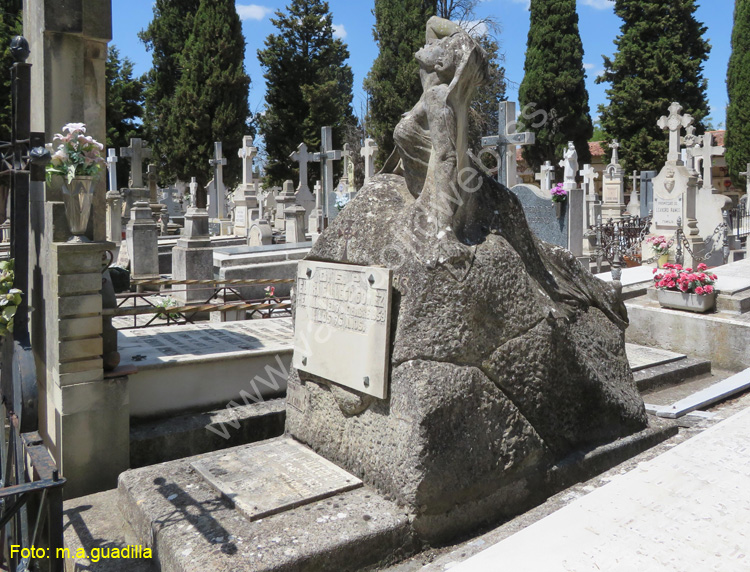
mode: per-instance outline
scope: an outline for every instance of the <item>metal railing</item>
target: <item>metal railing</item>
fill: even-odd
[[[729,211],[728,216],[730,229],[730,233],[740,239],[749,235],[750,235],[750,211],[747,207],[747,203],[742,203]]]

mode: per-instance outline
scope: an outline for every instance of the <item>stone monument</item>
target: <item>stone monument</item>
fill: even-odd
[[[499,132],[498,136],[482,137],[482,147],[494,147],[498,154],[498,181],[509,189],[517,183],[517,164],[516,149],[517,145],[525,146],[534,144],[536,135],[532,132],[517,133],[516,126],[516,102],[504,101],[499,103],[498,117],[499,121]]]
[[[315,154],[308,152],[307,145],[303,142],[298,146],[297,150],[290,155],[290,158],[298,163],[299,167],[299,182],[296,193],[296,202],[305,208],[308,217],[315,206],[315,198],[309,189],[308,180],[308,163],[320,161]]]
[[[551,492],[546,476],[554,464],[574,452],[642,430],[647,423],[643,402],[635,386],[625,352],[624,337],[628,314],[612,287],[590,276],[568,251],[545,244],[531,234],[518,199],[471,161],[465,127],[473,88],[488,80],[486,56],[474,39],[457,24],[433,17],[427,23],[428,44],[417,53],[424,93],[416,107],[404,115],[394,132],[395,150],[381,174],[374,176],[324,232],[298,270],[295,304],[295,349],[287,396],[287,433],[402,505],[416,534],[427,541],[442,541],[482,524],[512,516]],[[452,187],[460,197],[443,194]]]
[[[620,220],[625,207],[624,200],[625,178],[625,174],[623,169],[619,162],[619,155],[618,151],[620,146],[619,141],[615,140],[609,145],[613,152],[611,160],[604,173],[602,197],[602,217],[605,221],[609,219],[616,220]]]
[[[360,151],[361,156],[364,158],[364,182],[366,185],[375,174],[375,156],[378,150],[378,146],[372,138],[366,138],[363,147]]]
[[[253,145],[253,137],[245,136],[243,140],[243,145],[238,151],[238,156],[242,162],[243,182],[234,190],[234,235],[246,237],[250,224],[259,218],[259,211],[256,182],[254,181],[253,162],[258,150]]]
[[[567,148],[564,153],[563,159],[560,161],[559,166],[564,169],[564,179],[563,188],[568,191],[570,191],[577,188],[576,177],[579,168],[578,161],[578,156],[574,142],[570,141]]]

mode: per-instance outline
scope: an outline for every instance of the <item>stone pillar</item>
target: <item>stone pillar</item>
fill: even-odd
[[[209,216],[206,209],[190,207],[185,216],[185,228],[183,234],[172,251],[172,257],[173,279],[178,280],[209,280],[213,278],[213,250],[211,246],[209,235]],[[182,303],[204,302],[208,291],[205,286],[194,285],[175,286],[173,297]]]
[[[569,191],[568,196],[568,244],[570,252],[578,258],[583,257],[583,238],[584,230],[583,226],[584,212],[584,194],[582,189],[578,188]]]
[[[286,213],[285,215],[285,210],[294,204],[296,200],[293,182],[290,180],[284,181],[283,190],[276,198],[276,218],[274,227],[278,230],[285,232]]]
[[[309,232],[313,235],[313,239],[322,232],[321,224],[322,218],[321,198],[322,188],[319,180],[315,186],[315,191],[316,205],[312,212],[309,214],[308,225]]]
[[[131,219],[128,223],[126,231],[127,248],[129,253],[132,279],[159,279],[158,250],[158,230],[152,216],[152,212],[148,202],[144,201],[137,201],[131,211]]]
[[[103,252],[113,247],[112,243],[89,243],[83,244],[51,243],[45,257],[44,308],[44,332],[37,331],[37,341],[43,335],[44,344],[34,343],[35,353],[44,355],[45,375],[38,377],[40,413],[40,432],[51,451],[62,474],[68,481],[65,487],[65,497],[72,498],[116,487],[118,474],[129,468],[129,400],[126,377],[116,377],[105,380],[103,367],[102,308],[102,283],[101,264]]]
[[[295,204],[284,210],[285,218],[285,222],[286,244],[301,243],[306,241],[305,230],[305,223],[306,211],[304,207]]]
[[[32,86],[31,95],[31,131],[45,133],[46,142],[51,142],[54,134],[59,133],[65,124],[74,122],[86,123],[87,133],[102,144],[106,143],[105,88],[105,68],[107,56],[107,43],[112,38],[111,0],[78,0],[62,2],[58,0],[36,0],[24,3],[24,33],[30,45],[31,54],[28,63],[32,64],[31,73]],[[96,181],[88,234],[94,241],[106,240],[105,211],[106,175]],[[47,187],[47,201],[62,201],[62,189]]]
[[[107,206],[106,231],[107,239],[119,246],[122,240],[122,198],[119,192],[115,190],[107,192],[106,196]]]

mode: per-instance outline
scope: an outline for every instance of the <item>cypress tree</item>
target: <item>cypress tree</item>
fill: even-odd
[[[152,52],[152,68],[143,78],[146,86],[143,125],[144,136],[154,151],[154,161],[159,164],[162,177],[173,179],[177,174],[170,152],[177,134],[169,131],[172,116],[175,111],[174,98],[177,85],[182,76],[183,69],[181,62],[182,53],[193,29],[193,19],[200,5],[200,0],[155,0],[153,8],[153,19],[146,30],[142,31],[139,36],[148,51]]]
[[[554,162],[561,157],[569,141],[574,141],[580,164],[589,163],[591,158],[588,143],[593,131],[583,65],[583,47],[579,32],[575,0],[530,0],[530,29],[528,35],[524,77],[519,90],[520,105],[522,109],[548,112],[548,120],[540,126],[535,112],[534,119],[519,119],[519,130],[536,132],[536,145],[523,147],[523,155],[529,166],[536,170],[547,160]],[[536,107],[525,107],[532,104]]]
[[[364,83],[364,88],[369,97],[369,109],[367,121],[367,134],[375,139],[379,147],[377,160],[380,165],[394,149],[393,130],[403,114],[412,108],[420,98],[422,91],[419,75],[419,67],[413,55],[425,44],[425,29],[427,20],[436,13],[436,0],[375,0],[374,14],[377,21],[372,32],[379,49],[379,53]]]
[[[13,0],[3,0],[0,4],[0,140],[9,142],[11,135],[11,68],[14,62],[10,52],[10,45],[13,38],[22,33],[21,7],[20,2]]]
[[[175,108],[169,120],[168,131],[175,136],[168,151],[169,160],[177,176],[183,181],[195,176],[202,190],[212,176],[209,160],[214,156],[214,141],[223,141],[223,152],[229,164],[224,169],[226,187],[232,186],[239,177],[241,165],[237,153],[247,129],[247,122],[249,115],[248,100],[250,80],[244,69],[245,42],[239,17],[233,0],[202,0],[193,20],[193,30],[184,49],[181,61],[183,73],[176,87],[174,99]]]
[[[683,113],[689,113],[695,118],[698,134],[704,130],[702,120],[709,114],[706,93],[707,82],[701,73],[711,47],[703,37],[707,29],[695,19],[695,0],[615,0],[615,12],[623,21],[620,34],[615,41],[617,49],[614,59],[604,58],[605,73],[597,79],[597,83],[609,82],[612,86],[607,91],[609,104],[600,108],[601,125],[609,139],[619,139],[621,146],[620,152],[626,172],[633,170],[658,170],[664,164],[668,148],[667,138],[657,124],[659,118],[666,114],[671,101],[683,105]]]
[[[327,2],[319,0],[293,0],[283,12],[279,10],[271,21],[279,32],[266,37],[265,50],[258,50],[258,58],[265,71],[266,87],[266,112],[259,117],[259,129],[264,138],[267,155],[266,174],[267,183],[277,185],[288,179],[296,179],[297,171],[289,156],[303,141],[310,149],[318,149],[320,145],[320,131],[323,126],[331,126],[336,149],[342,147],[347,129],[356,124],[351,105],[352,100],[353,74],[350,66],[345,63],[349,56],[349,51],[343,41],[333,37],[333,18]],[[315,169],[309,169],[310,179],[315,179]]]
[[[732,37],[732,52],[728,67],[727,82],[729,101],[726,120],[727,131],[726,138],[726,159],[730,174],[735,184],[740,188],[745,188],[747,182],[745,177],[740,177],[738,173],[747,171],[747,165],[750,160],[750,0],[735,0],[734,25]]]
[[[141,80],[133,77],[133,62],[127,57],[121,59],[119,51],[115,46],[110,46],[108,50],[108,56],[106,64],[106,122],[107,134],[106,147],[117,149],[128,146],[131,138],[141,137],[142,126],[140,122],[143,115],[144,86]],[[118,174],[118,188],[125,186],[127,182],[127,169],[119,169]]]

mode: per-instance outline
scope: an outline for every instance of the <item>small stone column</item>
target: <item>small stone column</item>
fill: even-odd
[[[286,231],[286,209],[295,204],[296,200],[294,186],[291,180],[284,181],[283,190],[276,198],[276,218],[274,226],[277,230],[284,232]]]
[[[131,211],[131,219],[128,223],[126,231],[126,239],[131,268],[131,279],[159,279],[158,250],[158,230],[152,216],[152,211],[147,201],[137,201]]]
[[[284,210],[285,220],[286,244],[298,243],[306,242],[305,229],[305,223],[306,211],[304,207],[295,204]]]
[[[185,226],[183,234],[172,251],[172,257],[173,279],[178,280],[209,280],[213,278],[213,250],[211,246],[209,235],[209,216],[206,209],[190,207],[185,216]],[[203,302],[207,299],[205,286],[197,285],[190,285],[186,286],[175,286],[173,297],[182,303]]]
[[[122,240],[122,197],[118,191],[114,190],[107,192],[106,196],[107,208],[106,230],[107,240],[116,244],[118,248]]]
[[[320,181],[318,181],[315,186],[315,192],[316,204],[309,216],[308,223],[308,228],[314,240],[316,236],[322,232],[321,226],[322,214],[321,201],[322,187]]]

